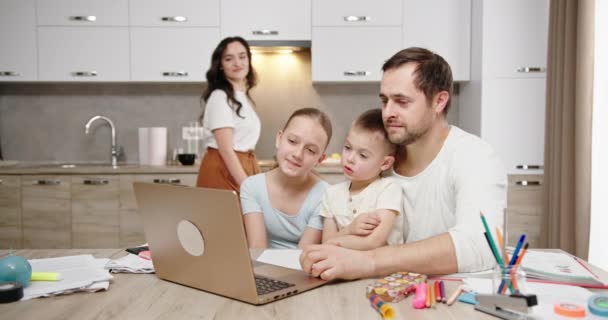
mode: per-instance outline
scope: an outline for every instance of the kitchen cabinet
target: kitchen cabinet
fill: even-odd
[[[484,77],[497,78],[545,78],[548,38],[549,0],[504,0],[500,1],[483,1],[483,61]]]
[[[381,64],[401,48],[401,27],[313,27],[312,61],[312,80],[319,82],[356,82],[381,81]]]
[[[334,0],[330,1],[318,0],[312,0],[312,25],[316,27],[319,26],[402,26],[402,0],[381,0],[377,1],[359,0]]]
[[[123,27],[38,27],[39,68],[39,79],[45,81],[128,81],[130,77],[129,72],[129,39],[128,28]]]
[[[128,0],[106,0],[102,1],[96,0],[37,0],[37,13],[39,26],[128,26]]]
[[[541,174],[544,161],[545,106],[546,78],[545,71],[548,37],[549,0],[513,1],[487,1],[473,0],[473,19],[472,54],[475,64],[471,69],[471,81],[460,86],[459,105],[459,123],[462,128],[479,136],[491,144],[501,158],[509,174]]]
[[[70,176],[39,175],[21,177],[21,208],[22,212],[23,244],[23,248],[71,248],[71,230],[72,226],[71,207],[71,180]]]
[[[403,0],[403,48],[412,47],[421,47],[426,48],[442,56],[451,66],[454,81],[466,81],[470,79],[470,44],[471,38],[471,0]],[[511,24],[504,27],[510,28]]]
[[[131,59],[131,81],[188,81],[192,82],[205,80],[205,73],[209,66],[212,52],[220,40],[218,28],[205,28],[195,27],[189,28],[167,27],[160,28],[134,27],[130,29]]]
[[[163,0],[129,0],[130,26],[167,27],[219,27],[219,9],[220,5],[219,0],[175,0],[171,1]],[[195,37],[188,41],[194,41]]]
[[[119,247],[119,180],[117,175],[76,175],[71,178],[72,182],[71,197],[71,215],[72,219],[71,223],[72,243],[72,248],[112,248]]]
[[[242,0],[222,0],[221,5],[221,34],[222,38],[230,36],[240,36],[248,40],[311,40],[311,0],[260,0],[256,1]]]
[[[513,174],[525,172],[524,166],[542,166],[544,161],[545,92],[546,82],[544,78],[532,78],[528,79],[486,79],[483,83],[485,97],[482,97],[483,108],[482,117],[481,137],[493,146],[508,171]]]
[[[526,234],[526,239],[532,248],[538,248],[541,244],[540,238],[542,225],[544,216],[542,203],[543,193],[543,175],[511,175],[508,177],[507,208],[507,239],[509,245],[515,246],[517,243],[521,234]]]
[[[18,249],[23,248],[22,243],[22,231],[21,198],[21,180],[19,176],[4,175],[0,175],[0,248]]]
[[[36,39],[36,9],[34,0],[4,0],[0,2],[0,43],[2,43],[2,48],[0,51],[0,81],[32,81],[37,80]]]

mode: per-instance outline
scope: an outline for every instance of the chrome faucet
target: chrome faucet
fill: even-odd
[[[118,151],[116,143],[116,132],[115,127],[112,121],[108,118],[101,115],[97,115],[90,118],[85,125],[85,134],[88,135],[90,126],[95,120],[99,119],[104,120],[110,125],[111,129],[111,160],[113,168],[118,168]]]

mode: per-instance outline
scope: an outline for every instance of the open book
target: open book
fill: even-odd
[[[573,256],[563,252],[549,252],[528,250],[521,263],[521,267],[526,273],[526,277],[532,280],[536,279],[540,281],[574,285],[586,287],[594,287],[603,288],[608,286],[603,282],[585,266]]]

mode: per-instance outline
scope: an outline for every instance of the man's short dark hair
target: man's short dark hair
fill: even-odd
[[[434,95],[442,91],[448,91],[451,99],[453,90],[453,78],[451,69],[448,63],[439,55],[427,49],[416,47],[411,47],[398,52],[385,62],[382,68],[383,72],[398,68],[407,63],[417,63],[414,73],[414,85],[425,94],[428,101],[432,99]],[[450,98],[447,103],[444,110],[444,114],[447,114],[451,102]]]

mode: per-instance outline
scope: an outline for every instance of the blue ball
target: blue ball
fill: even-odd
[[[32,270],[30,263],[24,258],[20,256],[10,255],[0,259],[0,281],[15,281],[20,283],[24,287],[28,286],[31,278]]]

